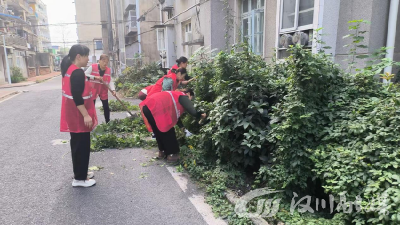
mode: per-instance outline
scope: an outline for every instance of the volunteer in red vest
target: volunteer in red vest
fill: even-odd
[[[166,75],[159,79],[156,83],[151,89],[151,91],[147,94],[147,98],[154,94],[159,92],[166,91],[175,91],[178,87],[179,83],[185,79],[187,72],[185,68],[180,68],[176,70],[176,73],[171,72],[170,74]]]
[[[150,85],[152,86],[148,86],[141,90],[138,94],[138,98],[143,101],[144,100],[145,100],[148,94],[151,90],[154,85]]]
[[[176,64],[171,68],[167,74],[168,76],[171,73],[176,73],[176,70],[180,68],[184,68],[186,69],[188,65],[188,59],[185,57],[183,56],[176,60],[177,64]],[[183,85],[186,85],[193,80],[190,76],[186,75],[184,80],[179,84]]]
[[[112,91],[112,93],[115,97],[116,93],[111,81],[111,69],[107,66],[109,62],[109,56],[104,54],[100,56],[99,64],[93,64],[87,69],[85,73],[87,77],[91,78],[90,81],[94,83],[93,91],[94,97],[94,103],[99,96],[102,102],[105,120],[107,124],[110,120],[110,111],[108,99],[108,87],[105,85],[109,85]],[[97,77],[101,79],[93,79]]]
[[[86,66],[89,60],[89,48],[82,45],[75,45],[71,47],[68,55],[63,59],[61,65],[62,77],[62,103],[60,129],[61,132],[69,132],[71,137],[70,143],[73,166],[74,178],[72,184],[73,187],[90,187],[96,184],[95,180],[90,178],[94,177],[93,173],[88,173],[88,169],[90,153],[90,133],[96,126],[98,124],[95,106],[93,101],[92,84],[86,77],[84,71],[80,68]]]
[[[184,68],[186,69],[188,65],[188,59],[185,57],[183,56],[181,57],[177,60],[176,61],[177,64],[176,64],[173,66],[172,67],[167,74],[167,75],[171,73],[172,72],[174,71],[172,70],[176,70],[180,68]]]
[[[174,126],[177,125],[180,117],[185,112],[187,112],[198,119],[206,117],[206,114],[201,112],[197,112],[192,102],[191,101],[194,96],[193,90],[185,90],[184,92],[176,91],[170,91],[160,92],[148,97],[144,101],[139,104],[142,111],[142,115],[149,132],[153,131],[155,133],[159,151],[159,158],[163,158],[167,157],[167,162],[177,162],[179,159],[179,152],[180,152],[178,140],[177,140]]]

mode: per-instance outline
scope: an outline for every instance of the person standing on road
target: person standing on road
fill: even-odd
[[[201,112],[197,112],[191,100],[195,96],[192,90],[189,89],[182,92],[178,91],[170,91],[160,92],[146,98],[147,99],[139,104],[145,124],[149,131],[155,133],[159,150],[159,154],[158,158],[162,159],[167,157],[167,162],[173,163],[179,161],[179,154],[180,150],[178,140],[177,140],[174,126],[178,124],[180,116],[186,111],[187,112],[198,119],[202,118],[206,118],[206,114]]]
[[[109,55],[104,54],[100,56],[99,64],[93,64],[85,72],[86,76],[90,78],[90,82],[94,83],[92,92],[94,96],[94,103],[99,95],[102,102],[103,108],[106,123],[109,123],[110,119],[110,111],[108,97],[108,89],[107,84],[112,91],[112,95],[116,97],[116,93],[111,81],[111,69],[107,66],[109,62]]]
[[[86,77],[84,71],[80,68],[86,66],[89,60],[89,48],[82,45],[75,45],[71,47],[68,55],[63,59],[61,64],[62,80],[62,104],[61,111],[60,132],[69,132],[71,137],[70,143],[73,166],[74,178],[72,184],[73,187],[90,187],[96,184],[95,180],[90,178],[94,177],[93,173],[88,173],[88,169],[90,153],[90,133],[98,124],[95,106],[93,101],[92,84]]]

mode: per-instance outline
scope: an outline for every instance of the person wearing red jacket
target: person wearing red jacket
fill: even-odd
[[[188,65],[188,60],[187,58],[182,56],[183,57],[181,57],[177,60],[176,61],[177,64],[176,64],[169,70],[167,75],[171,73],[172,72],[174,71],[172,70],[176,70],[180,68],[184,68],[186,69]]]
[[[115,89],[111,80],[111,69],[107,66],[109,62],[109,55],[104,54],[100,56],[99,64],[93,64],[85,72],[86,76],[90,78],[90,80],[93,84],[93,92],[94,98],[93,96],[94,103],[99,96],[102,103],[106,123],[109,123],[110,119],[109,97],[108,94],[109,91],[107,85],[111,88],[113,97],[117,95],[116,94]]]
[[[89,48],[82,45],[75,45],[71,47],[68,55],[63,59],[61,65],[62,77],[62,104],[61,109],[60,132],[69,132],[71,137],[70,143],[73,166],[74,178],[72,184],[73,187],[90,187],[96,184],[96,181],[92,179],[94,173],[88,173],[88,169],[90,153],[90,133],[96,126],[98,124],[95,106],[93,100],[92,83],[88,81],[83,70],[80,68],[86,66],[89,60]]]
[[[139,104],[145,124],[149,131],[155,133],[159,151],[159,158],[163,158],[167,157],[167,162],[173,163],[179,161],[179,152],[180,152],[178,140],[177,140],[174,126],[177,125],[180,117],[185,112],[187,112],[198,119],[202,118],[206,118],[206,114],[201,112],[197,112],[192,102],[191,101],[194,96],[193,91],[189,89],[182,92],[180,91],[170,91],[160,92],[148,97],[144,101]]]
[[[149,92],[150,92],[154,85],[150,85],[152,86],[148,86],[141,90],[138,94],[138,98],[143,101],[144,100],[145,100]]]
[[[187,73],[186,69],[184,68],[180,68],[175,72],[177,73],[171,73],[160,78],[156,83],[151,89],[151,91],[147,94],[147,98],[154,94],[157,93],[164,91],[175,91],[178,87],[180,82],[184,80]]]

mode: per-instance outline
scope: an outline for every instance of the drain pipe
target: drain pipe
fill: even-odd
[[[392,48],[387,50],[386,58],[389,58],[393,60],[396,34],[397,20],[398,15],[399,3],[400,0],[391,0],[388,24],[387,42],[386,47]],[[392,66],[388,66],[390,67],[385,68],[384,72],[387,73],[392,74]],[[389,82],[387,80],[383,80],[384,84],[385,83]]]

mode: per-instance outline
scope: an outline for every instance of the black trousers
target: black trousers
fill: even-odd
[[[102,102],[104,114],[106,123],[109,123],[110,119],[110,111],[108,99],[104,100],[99,99],[102,101]],[[94,100],[94,104],[96,104],[96,100]]]
[[[157,140],[158,147],[160,151],[164,151],[166,155],[174,154],[178,154],[180,151],[179,145],[178,141],[176,137],[175,129],[174,127],[170,129],[170,130],[166,132],[162,132],[158,129],[154,118],[151,112],[146,105],[143,108],[143,113],[147,119],[152,128]]]
[[[70,141],[72,160],[73,166],[74,178],[77,180],[85,180],[87,179],[87,175],[89,163],[90,153],[90,144],[91,146],[90,132],[86,132],[88,133],[70,133],[71,137],[71,141]]]

